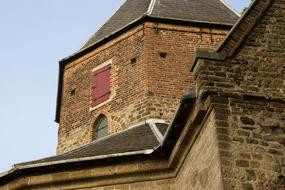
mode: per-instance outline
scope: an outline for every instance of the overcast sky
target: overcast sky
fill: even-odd
[[[121,4],[124,0],[9,0],[0,0],[0,95],[0,168],[0,172],[10,169],[12,164],[36,159],[56,154],[57,132],[58,124],[54,122],[56,98],[58,70],[58,61],[63,58],[75,52],[106,20]],[[249,4],[250,0],[229,0],[230,4],[239,11]]]

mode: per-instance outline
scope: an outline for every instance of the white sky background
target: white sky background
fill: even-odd
[[[56,153],[57,134],[58,124],[54,122],[55,112],[58,70],[58,61],[63,58],[75,52],[113,13],[124,0],[41,0],[9,0],[0,2],[0,116],[0,172],[10,169],[12,164],[50,156]],[[249,4],[251,0],[229,0],[230,4],[239,11]]]

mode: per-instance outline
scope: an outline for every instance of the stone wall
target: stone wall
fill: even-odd
[[[212,112],[205,122],[200,133],[196,139],[187,156],[175,180],[176,181],[175,186],[177,190],[193,190],[212,189],[214,190],[223,189],[223,184],[221,175],[220,152],[219,154],[217,135],[217,130],[215,126],[215,116],[213,112]]]
[[[190,71],[189,67],[193,57],[196,47],[215,48],[226,35],[226,30],[210,29],[186,26],[181,26],[166,24],[156,24],[147,22],[134,28],[78,59],[66,65],[64,70],[64,74],[62,98],[60,114],[60,122],[58,142],[58,153],[62,153],[92,141],[92,128],[97,117],[101,114],[107,115],[108,121],[109,133],[114,133],[130,126],[140,121],[151,118],[158,118],[170,121],[179,103],[181,95],[185,89],[190,88],[193,83],[193,77],[189,75]],[[92,109],[91,104],[91,83],[92,69],[108,60],[112,60],[111,73],[111,100],[96,109]]]
[[[222,174],[224,185],[224,189],[238,190],[242,189],[251,190],[278,190],[285,189],[285,119],[285,97],[284,93],[285,89],[285,70],[284,66],[285,58],[284,28],[285,24],[285,8],[283,0],[275,0],[261,19],[256,25],[244,42],[238,48],[232,56],[220,61],[216,60],[202,59],[198,60],[195,70],[195,75],[197,80],[198,92],[200,99],[208,101],[208,103],[213,105],[216,116],[216,126],[218,130],[219,151],[221,156]],[[264,7],[266,1],[258,1],[256,8],[260,9]],[[250,14],[259,14],[257,11]]]
[[[170,180],[162,180],[143,182],[132,183],[128,184],[116,185],[101,187],[96,187],[88,188],[85,190],[174,190],[176,186],[174,184],[174,180],[172,179],[168,179]]]
[[[159,170],[165,168],[167,164],[163,160],[150,161],[148,160],[144,161],[140,160],[139,162],[126,159],[124,163],[116,162],[105,160],[99,164],[95,162],[84,167],[72,163],[71,162],[67,169],[60,170],[60,166],[56,166],[57,170],[50,172],[48,168],[43,169],[39,169],[35,172],[31,174],[22,175],[19,173],[15,179],[3,184],[0,182],[0,190],[15,190],[22,189],[45,190],[49,189],[58,190],[65,190],[69,189],[78,190],[86,189],[91,190],[140,190],[146,189],[163,190],[170,190],[174,189],[175,179],[170,177],[169,173],[157,172],[153,172],[158,169]]]

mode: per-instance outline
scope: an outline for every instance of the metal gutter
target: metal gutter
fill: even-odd
[[[87,161],[98,160],[110,158],[117,157],[129,156],[138,155],[148,155],[153,153],[155,149],[148,149],[144,150],[136,151],[129,152],[112,154],[106,155],[102,155],[98,156],[81,158],[65,160],[55,161],[41,163],[37,164],[23,165],[18,165],[13,168],[13,169],[18,170],[28,169],[40,167],[63,164],[78,162]]]
[[[180,105],[179,105],[173,118],[169,127],[165,133],[164,138],[165,139],[162,144],[162,147],[165,147],[167,143],[168,138],[169,138],[172,131],[177,127],[176,125],[178,120],[181,120],[181,117],[182,113],[186,113],[188,110],[186,111],[185,109],[192,106],[195,101],[197,97],[195,96],[197,95],[196,91],[196,87],[193,87],[192,89],[185,92],[182,98]],[[187,105],[186,107],[187,103],[191,103],[188,106]]]
[[[168,124],[162,119],[148,119],[144,121],[143,121],[131,126],[130,128],[126,129],[115,134],[110,135],[104,138],[99,139],[93,143],[97,143],[105,139],[118,135],[135,127],[139,127],[145,124],[149,124],[151,128],[153,128],[153,124],[157,130],[153,131],[153,132],[157,139],[160,144],[160,145],[157,146],[150,149],[118,153],[103,155],[86,157],[82,158],[78,158],[63,160],[52,161],[46,162],[38,163],[34,163],[28,164],[22,163],[14,165],[10,171],[4,172],[0,174],[0,178],[7,176],[21,170],[37,168],[44,167],[59,165],[64,164],[75,163],[80,162],[106,159],[111,158],[128,156],[143,155],[149,155],[161,147],[162,142],[163,138],[161,134],[158,130],[155,125],[155,123],[163,123]],[[90,144],[84,145],[78,148],[62,154],[61,155],[67,155],[73,153],[79,149],[88,146],[92,145],[92,143]],[[159,133],[160,135],[157,134]],[[51,158],[53,157],[48,157]]]
[[[157,139],[160,144],[156,147],[154,147],[151,149],[147,149],[143,150],[126,152],[122,153],[117,153],[105,155],[93,156],[81,158],[78,158],[63,160],[52,161],[46,162],[39,163],[33,164],[34,163],[28,164],[22,163],[14,165],[10,171],[4,172],[0,174],[0,178],[11,174],[17,171],[27,169],[28,169],[51,166],[63,164],[73,163],[80,162],[106,159],[110,158],[119,157],[129,156],[140,155],[147,155],[151,154],[160,147],[162,143],[161,134],[158,130],[153,132]],[[152,126],[156,124],[154,123],[163,123],[168,124],[164,121],[166,120],[158,119],[150,119],[143,121],[131,126],[130,128],[121,131],[115,134],[113,134],[97,140],[93,142],[97,143],[101,141],[123,133],[136,127],[139,127],[145,124],[149,124],[152,129],[151,125]],[[92,143],[86,145],[84,145],[68,152],[56,156],[68,155],[72,153],[73,153],[79,149],[92,145]],[[160,137],[159,135],[157,136],[156,132],[160,134]],[[51,158],[53,157],[48,157]]]
[[[154,147],[156,148],[143,150],[138,151],[134,151],[130,152],[120,153],[105,155],[90,157],[81,158],[65,160],[55,161],[40,163],[36,164],[22,165],[16,165],[10,170],[6,172],[4,172],[0,174],[0,178],[7,176],[21,170],[37,168],[44,167],[53,166],[63,164],[75,163],[77,162],[92,161],[99,160],[117,157],[131,156],[138,155],[149,155],[153,153],[159,147]]]

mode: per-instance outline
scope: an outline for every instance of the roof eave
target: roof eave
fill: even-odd
[[[185,124],[186,119],[189,113],[196,101],[197,97],[196,87],[193,87],[192,89],[185,92],[182,98],[179,106],[172,120],[170,125],[165,134],[164,137],[165,140],[163,142],[162,147],[166,152],[170,153],[171,151],[174,147],[175,143],[172,142],[178,141],[177,140],[179,135],[182,131],[182,129]],[[174,130],[176,134],[174,136],[173,134]]]
[[[24,172],[27,170],[32,170],[44,168],[56,169],[58,165],[59,166],[70,166],[70,164],[74,164],[78,163],[83,164],[89,162],[98,161],[102,160],[118,158],[129,157],[144,155],[146,156],[154,154],[160,147],[160,146],[152,149],[148,149],[144,150],[136,151],[121,153],[112,154],[89,157],[74,159],[47,162],[35,164],[23,165],[14,165],[10,170],[6,172],[0,173],[0,179],[8,178],[12,178],[20,172]]]
[[[150,149],[135,151],[122,153],[118,153],[105,155],[96,156],[80,158],[64,160],[55,161],[39,163],[38,164],[20,165],[17,166],[16,164],[15,168],[16,170],[27,169],[35,168],[39,167],[50,166],[55,166],[61,164],[67,164],[79,162],[89,161],[102,160],[110,158],[119,157],[129,156],[140,155],[148,155],[153,153],[156,149],[155,147],[154,149]]]
[[[179,24],[184,25],[182,24],[192,25],[190,24],[202,26],[200,25],[206,25],[214,27],[215,26],[216,27],[228,29],[232,28],[233,25],[234,27],[234,23],[228,23],[214,22],[206,21],[192,20],[180,19],[169,17],[161,17],[145,14],[143,16],[124,26],[109,35],[102,39],[96,42],[92,45],[83,49],[82,49],[75,53],[67,57],[66,57],[59,61],[61,64],[65,64],[70,62],[93,50],[109,41],[115,37],[116,37],[127,30],[128,30],[134,26],[144,21],[156,21],[172,23],[175,22],[175,24]]]

